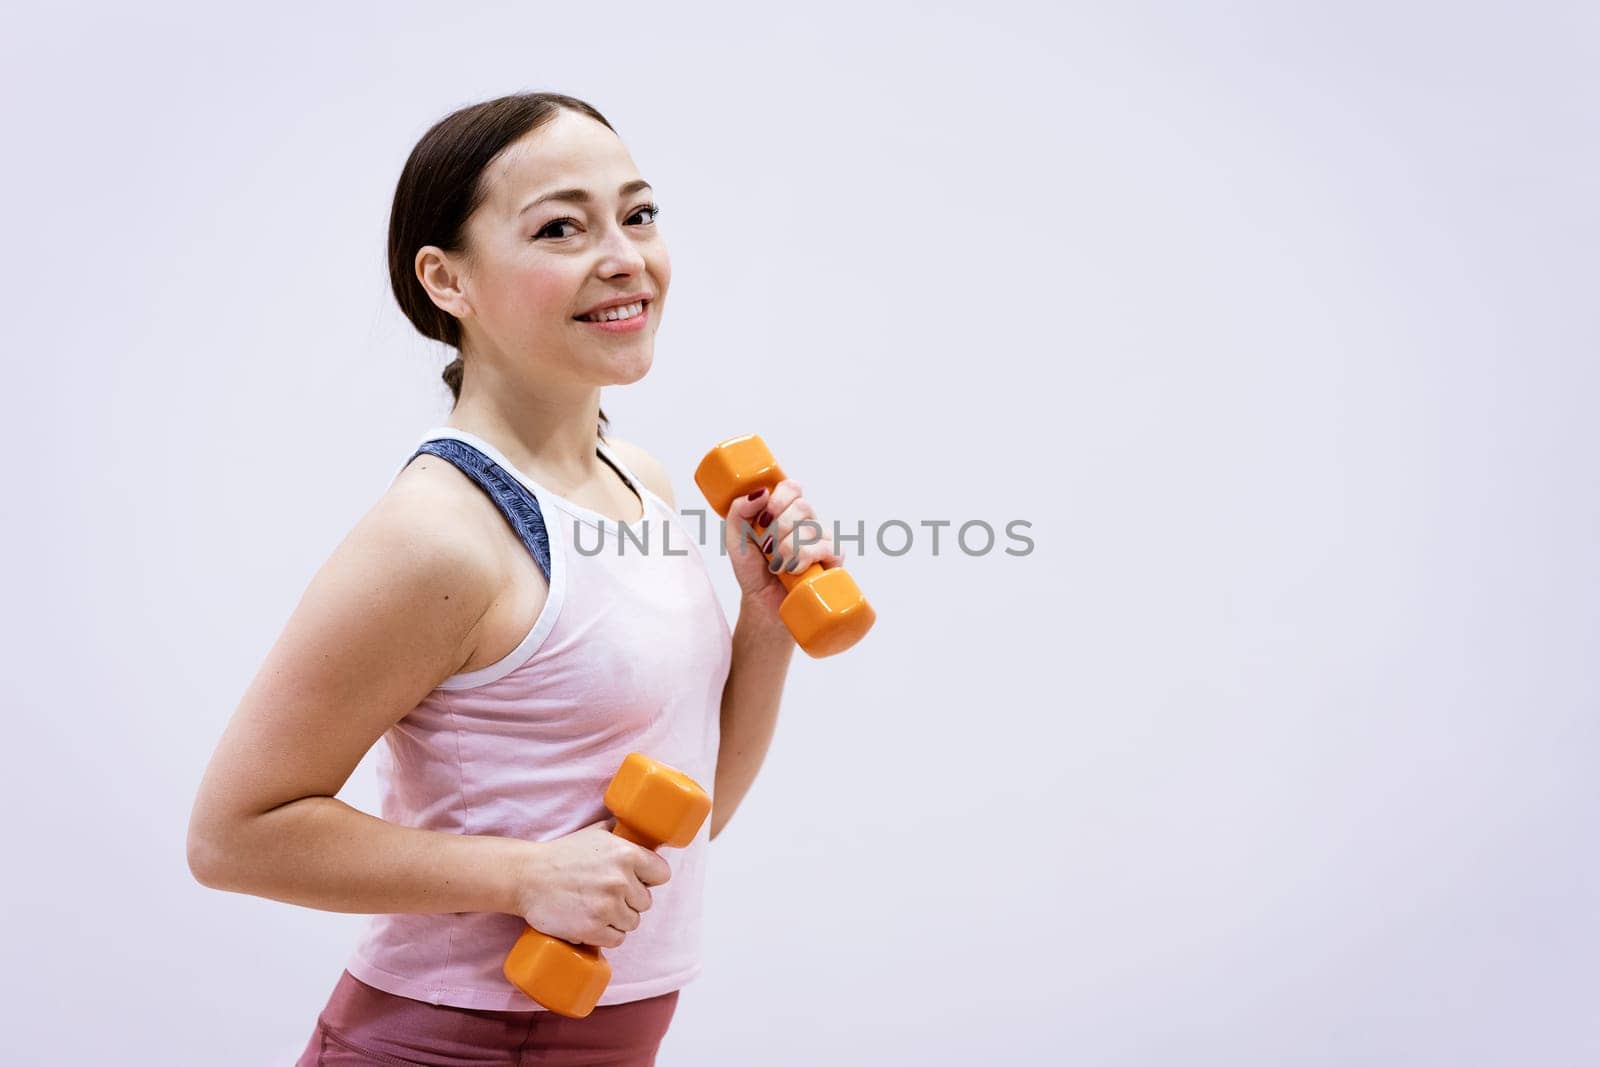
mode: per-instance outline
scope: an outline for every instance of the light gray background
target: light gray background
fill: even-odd
[[[1580,1064],[1600,1056],[1595,757],[1600,603],[1596,477],[1597,20],[1591,4],[859,5],[269,5],[252,12],[151,3],[14,12],[0,48],[4,98],[8,397],[5,801],[10,821],[2,1059],[7,1063],[284,1064],[298,1051],[364,920],[200,888],[185,869],[184,829],[200,774],[225,721],[310,577],[446,406],[441,350],[417,338],[391,302],[382,261],[387,210],[403,158],[426,127],[458,105],[525,88],[573,92],[608,114],[658,193],[675,285],[649,377],[603,397],[617,432],[659,455],[690,505],[694,462],[725,435],[762,432],[826,517],[1032,521],[1033,556],[855,552],[851,566],[882,617],[866,643],[833,661],[796,660],[767,767],[713,854],[702,978],[686,988],[661,1065],[1068,1063],[1106,1065]],[[370,761],[341,795],[375,810]]]

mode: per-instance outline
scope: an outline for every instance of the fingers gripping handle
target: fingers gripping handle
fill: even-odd
[[[779,571],[776,575],[787,591],[792,591],[795,587],[813,580],[821,575],[825,569],[821,564],[811,563],[803,572],[791,573],[786,570]],[[758,548],[764,541],[768,528],[756,522],[751,522],[751,528]],[[778,554],[781,547],[776,541],[771,552],[762,552],[763,557],[769,561]],[[773,486],[765,486],[770,490]]]

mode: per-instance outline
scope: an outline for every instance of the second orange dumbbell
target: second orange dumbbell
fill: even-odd
[[[814,563],[800,574],[778,573],[788,593],[780,608],[780,616],[801,648],[817,659],[848,649],[863,637],[875,621],[875,612],[847,571],[840,567],[825,568]],[[761,438],[751,433],[720,442],[703,458],[693,477],[713,509],[725,519],[734,500],[763,488],[770,490],[787,477]],[[756,527],[758,539],[766,530]]]
[[[618,818],[612,832],[651,851],[665,846],[683,848],[693,842],[713,803],[702,787],[682,772],[635,752],[628,755],[604,794],[604,805]],[[506,978],[537,1003],[558,1014],[579,1019],[589,1015],[611,979],[611,967],[595,946],[573,944],[529,927],[520,936],[502,965]]]

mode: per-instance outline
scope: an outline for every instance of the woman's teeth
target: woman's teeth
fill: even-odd
[[[644,301],[607,309],[593,315],[579,316],[581,321],[616,321],[634,317],[642,313],[644,306]]]

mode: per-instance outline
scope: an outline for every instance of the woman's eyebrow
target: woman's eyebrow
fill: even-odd
[[[563,200],[587,204],[594,199],[588,191],[578,188],[572,188],[544,194],[525,204],[518,212],[519,216],[539,204],[551,200]],[[641,190],[652,188],[647,181],[640,179],[624,183],[618,191],[619,198],[626,197]]]

